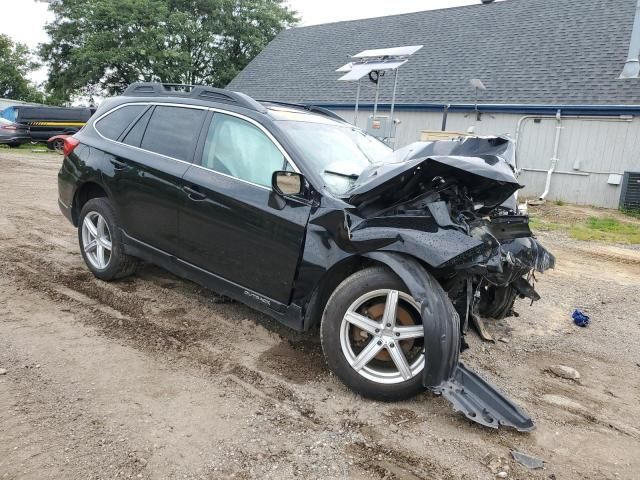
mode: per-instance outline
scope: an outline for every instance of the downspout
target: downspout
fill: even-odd
[[[442,118],[442,122],[441,131],[446,131],[446,128],[448,113],[450,106],[450,104],[448,104],[444,106],[443,114]]]
[[[623,79],[638,78],[640,73],[640,62],[639,58],[640,54],[640,0],[638,0],[631,37],[627,59],[622,72],[619,77],[619,79]]]
[[[545,188],[544,192],[540,195],[539,200],[545,200],[545,199],[549,192],[551,180],[551,177],[557,165],[558,161],[558,156],[560,137],[562,126],[561,115],[561,111],[562,110],[558,109],[555,117],[557,122],[556,129],[553,154],[551,160],[550,167],[547,173]]]

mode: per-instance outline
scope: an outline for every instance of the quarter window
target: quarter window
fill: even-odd
[[[177,159],[191,162],[193,150],[199,134],[204,114],[203,110],[188,108],[161,106],[156,106],[147,127],[141,144],[141,148]]]
[[[247,121],[228,115],[216,113],[210,126],[207,136],[203,153],[202,166],[210,169],[236,178],[267,187],[271,185],[271,178],[274,171],[288,169],[288,163],[281,152],[265,133]]]
[[[152,108],[151,108],[143,114],[137,121],[133,127],[127,132],[122,141],[124,143],[132,146],[139,147],[146,129],[148,123],[151,116]]]
[[[112,140],[117,140],[125,130],[138,116],[146,107],[145,105],[128,105],[113,111],[98,121],[95,126],[99,133],[105,137]]]

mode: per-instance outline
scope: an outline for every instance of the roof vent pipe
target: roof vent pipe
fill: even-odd
[[[636,8],[634,22],[631,37],[627,60],[626,61],[622,72],[619,78],[621,79],[638,78],[640,73],[640,62],[639,58],[640,54],[640,0],[638,0]]]
[[[484,4],[489,4],[494,2],[496,0],[482,0],[480,1]]]

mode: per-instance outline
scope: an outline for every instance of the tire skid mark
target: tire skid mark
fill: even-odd
[[[5,271],[14,277],[15,281],[35,290],[45,293],[56,302],[63,302],[87,310],[92,313],[90,321],[83,315],[74,316],[93,327],[97,327],[108,336],[131,341],[137,347],[142,347],[157,354],[165,353],[169,349],[180,360],[207,366],[208,374],[215,377],[228,376],[241,385],[261,392],[261,396],[268,399],[275,404],[282,403],[297,413],[296,417],[305,419],[307,426],[320,424],[314,410],[306,406],[292,390],[277,380],[274,375],[265,375],[233,359],[228,355],[212,351],[201,344],[203,339],[199,334],[177,329],[172,329],[147,320],[145,316],[136,312],[125,312],[109,303],[110,295],[89,296],[94,290],[79,289],[77,284],[64,275],[46,275],[25,262],[22,254],[22,260],[11,259],[11,264]],[[0,254],[0,266],[4,262]]]
[[[356,459],[356,464],[362,469],[379,478],[417,480],[452,480],[465,477],[454,475],[450,468],[441,464],[425,455],[417,457],[387,446],[383,446],[374,442],[355,442],[347,447],[347,452],[353,455]]]

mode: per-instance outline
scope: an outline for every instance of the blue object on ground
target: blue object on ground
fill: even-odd
[[[590,318],[579,310],[576,309],[573,313],[572,317],[576,325],[582,327],[586,327],[590,322]]]

